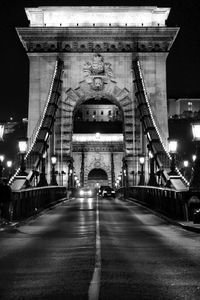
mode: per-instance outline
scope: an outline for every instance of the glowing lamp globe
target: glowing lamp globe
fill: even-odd
[[[19,152],[23,154],[26,153],[27,149],[27,140],[25,139],[20,140],[18,142]]]
[[[194,154],[192,156],[192,161],[194,162],[195,161],[197,156]]]
[[[3,162],[5,157],[4,155],[0,155],[0,162]]]
[[[149,152],[149,158],[152,159],[153,158],[153,154],[150,150]]]
[[[139,159],[140,164],[143,165],[145,160],[144,156],[141,156]]]
[[[10,168],[12,167],[12,161],[8,160],[10,161],[7,161],[7,167]]]
[[[57,161],[57,159],[55,155],[51,156],[51,161],[52,165],[55,165]]]
[[[177,151],[178,142],[175,140],[170,140],[169,143],[169,152],[172,153],[176,153]]]
[[[192,123],[191,126],[192,124],[192,129],[193,137],[194,141],[200,141],[200,123]]]

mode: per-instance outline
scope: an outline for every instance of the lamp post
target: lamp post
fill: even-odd
[[[193,164],[195,162],[196,158],[196,154],[193,154],[192,157]]]
[[[184,170],[184,177],[187,177],[187,169],[189,165],[189,161],[188,160],[184,160],[183,162]]]
[[[61,172],[62,183],[61,181],[62,187],[63,185],[63,176],[67,174],[66,173],[63,169]]]
[[[18,143],[19,152],[21,157],[20,168],[19,176],[27,176],[26,168],[25,159],[24,159],[27,149],[27,138],[23,138],[19,140]]]
[[[173,176],[173,175],[177,175],[175,161],[175,157],[177,150],[178,143],[177,140],[170,140],[169,143],[169,151],[171,155],[172,159],[171,158],[170,173],[169,171],[168,175]]]
[[[194,167],[192,177],[190,183],[190,190],[200,190],[200,123],[196,122],[191,124],[192,126],[193,139],[196,145],[196,158],[194,161]]]
[[[56,186],[58,185],[56,179],[55,164],[56,166],[57,159],[55,155],[52,155],[51,158],[52,169],[51,172],[51,185],[56,185]]]
[[[149,176],[150,175],[148,183],[149,186],[158,186],[156,179],[156,177],[154,171],[154,157],[152,152],[150,150],[149,152],[150,168],[150,172]]]
[[[46,150],[42,155],[41,162],[41,168],[40,179],[38,185],[39,186],[47,186],[48,184],[46,179],[45,168],[45,162],[47,154]]]
[[[3,167],[3,163],[5,156],[4,155],[0,155],[0,179],[2,179]]]
[[[8,175],[8,179],[10,179],[11,175],[11,173],[12,161],[10,160],[7,161]]]
[[[143,155],[139,157],[140,167],[141,165],[141,170],[139,174],[140,174],[140,179],[138,185],[144,185],[145,183],[144,170],[144,166],[145,158]]]

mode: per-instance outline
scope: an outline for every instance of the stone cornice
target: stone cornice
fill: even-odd
[[[72,142],[72,151],[75,152],[81,152],[82,150],[85,152],[123,152],[124,150],[124,143],[122,142],[106,142],[102,143],[98,142],[82,143]]]
[[[179,28],[161,27],[157,26],[157,27],[85,27],[39,27],[17,28],[18,35],[24,46],[28,52],[107,52],[168,52],[178,32]]]

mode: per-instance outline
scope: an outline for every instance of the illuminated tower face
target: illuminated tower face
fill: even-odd
[[[91,99],[108,99],[115,107],[120,107],[123,117],[124,154],[128,159],[128,168],[136,169],[135,157],[141,149],[141,133],[136,131],[141,131],[140,121],[137,115],[133,68],[133,60],[137,58],[141,64],[146,88],[154,117],[163,137],[164,143],[167,143],[168,133],[167,103],[166,90],[166,57],[177,33],[178,28],[167,28],[165,24],[170,10],[169,8],[146,7],[48,7],[26,8],[26,13],[30,23],[29,28],[16,28],[29,57],[30,65],[28,136],[31,137],[39,117],[43,112],[49,91],[56,58],[59,54],[64,63],[64,68],[59,111],[57,117],[55,133],[55,151],[63,157],[72,154],[72,136],[74,111],[77,107]],[[111,120],[114,113],[112,109],[103,108],[103,116],[98,108],[93,110],[92,117],[96,121],[106,114]]]

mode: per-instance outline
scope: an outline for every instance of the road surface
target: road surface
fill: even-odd
[[[175,226],[168,223],[144,208],[133,203],[116,199],[94,199],[90,198],[66,201],[15,228],[10,228],[0,232],[0,299],[6,300],[15,299],[53,299],[57,300],[62,299],[118,300],[141,299],[186,299],[191,300],[200,298],[200,235]]]

